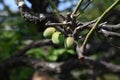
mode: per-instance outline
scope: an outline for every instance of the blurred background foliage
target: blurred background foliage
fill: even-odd
[[[22,48],[26,45],[30,43],[31,41],[40,40],[44,39],[42,32],[39,32],[36,27],[36,25],[25,21],[21,16],[17,10],[15,12],[13,7],[13,9],[10,8],[11,5],[15,5],[16,4],[7,5],[5,1],[4,3],[4,0],[0,0],[0,8],[1,6],[0,13],[0,62],[2,62],[3,61]],[[72,49],[68,49],[70,50],[65,49],[64,46],[60,46],[59,48],[47,47],[45,45],[45,47],[30,49],[26,54],[31,57],[50,62],[53,61],[60,61],[65,60],[71,56],[69,55],[75,55],[75,51]],[[85,21],[85,22],[96,19],[97,17],[103,13],[105,9],[111,5],[115,0],[94,0],[92,4],[77,18],[80,21]],[[28,76],[32,75],[33,71],[33,69],[26,67],[19,67],[15,69],[14,69],[11,71],[10,80],[27,80],[28,78]],[[61,14],[66,15],[67,12],[71,12],[74,8],[78,0],[59,0],[58,5],[57,7]],[[107,15],[103,21],[108,21],[108,23],[112,24],[116,24],[120,22],[120,6],[117,6],[111,13]],[[72,72],[71,72],[75,78],[75,80],[87,80],[84,78],[84,74],[87,73],[87,70],[81,70],[79,69]],[[118,77],[114,75],[110,74],[106,74],[108,75],[105,75],[106,80],[118,80]],[[104,52],[99,52],[102,54],[97,54],[97,53],[91,57],[98,58],[104,54]],[[85,0],[80,9],[79,8],[79,12],[81,12],[81,10],[87,2],[87,0]],[[120,64],[119,60],[115,60],[114,63]],[[103,80],[98,77],[98,79],[96,80]],[[49,7],[48,10],[50,10]],[[41,25],[38,26],[41,27]],[[61,58],[62,56],[62,60]],[[29,7],[29,4],[28,5]],[[97,37],[96,38],[97,40]]]

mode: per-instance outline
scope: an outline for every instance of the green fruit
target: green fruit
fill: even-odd
[[[48,27],[48,29],[47,27],[43,33],[43,36],[47,38],[51,38],[52,34],[57,30],[53,27]]]
[[[65,47],[68,48],[72,47],[74,44],[74,38],[72,37],[67,37],[65,43]]]
[[[55,32],[54,34],[53,32],[52,38],[52,42],[55,44],[62,44],[64,41],[64,34],[63,36],[61,32]]]

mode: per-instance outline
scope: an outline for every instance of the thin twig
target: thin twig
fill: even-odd
[[[80,14],[84,12],[87,8],[93,1],[94,0],[91,0],[88,2],[87,3],[77,16],[77,17],[81,15]]]
[[[79,0],[78,4],[76,6],[71,15],[72,16],[76,14],[83,1],[84,0]]]
[[[49,26],[66,26],[72,24],[68,22],[66,23],[49,23],[49,22],[44,25]]]
[[[77,33],[79,29],[82,29],[89,25],[90,25],[96,22],[97,19],[94,20],[89,22],[88,22],[80,26],[79,26],[76,28],[75,29],[73,33],[73,36]]]
[[[61,22],[62,24],[63,20],[60,15],[54,3],[50,0],[48,0],[53,10],[53,11],[57,17],[60,23]]]
[[[120,38],[120,33],[110,31],[104,30],[106,29],[101,29],[100,33],[101,32],[105,37],[116,37]]]
[[[111,11],[120,1],[120,0],[116,0],[109,8],[105,10],[101,16],[99,17],[97,21],[89,32],[86,37],[82,45],[83,49],[84,48],[90,36],[95,29],[103,18],[109,11],[110,13],[110,9]]]

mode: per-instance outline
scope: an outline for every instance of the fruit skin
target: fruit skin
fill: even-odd
[[[73,47],[74,43],[74,38],[72,37],[67,37],[65,41],[65,46],[66,48],[70,48]]]
[[[52,34],[57,30],[53,27],[48,27],[48,29],[47,27],[43,33],[43,36],[47,38],[51,38]]]
[[[64,34],[63,36],[61,32],[55,32],[54,34],[53,32],[52,38],[52,42],[55,44],[62,44],[64,41]]]

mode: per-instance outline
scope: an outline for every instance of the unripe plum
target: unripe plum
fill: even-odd
[[[65,46],[66,48],[70,48],[73,47],[74,43],[74,38],[72,37],[67,37],[65,41]]]
[[[52,34],[57,30],[53,27],[48,27],[48,29],[47,27],[43,33],[43,36],[47,38],[51,38]]]
[[[55,44],[62,44],[64,41],[64,35],[60,32],[55,32],[54,34],[53,32],[52,38],[52,42]]]

